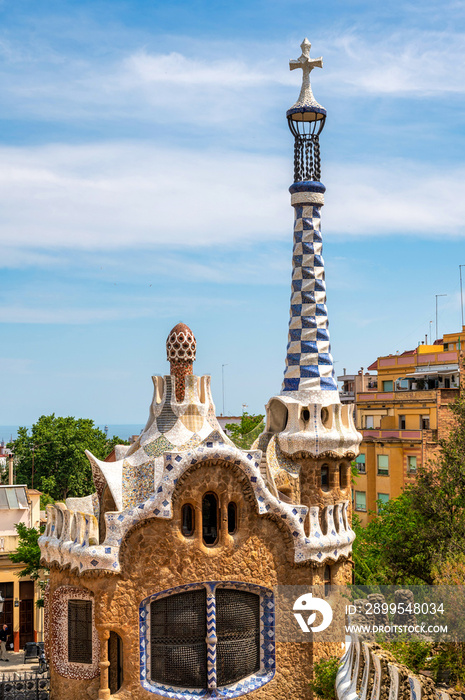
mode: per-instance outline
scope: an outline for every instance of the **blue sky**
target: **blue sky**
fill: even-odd
[[[144,423],[151,397],[151,374],[166,374],[165,338],[180,319],[190,325],[198,340],[196,374],[211,374],[218,414],[222,409],[221,368],[225,365],[225,413],[238,414],[243,403],[256,413],[280,390],[287,342],[293,214],[287,189],[292,181],[293,144],[284,115],[300,91],[300,75],[288,70],[288,60],[299,56],[302,38],[309,36],[314,58],[323,54],[324,68],[311,74],[315,97],[329,112],[321,139],[322,180],[328,189],[322,219],[332,349],[337,374],[368,366],[378,355],[413,348],[435,324],[435,294],[448,294],[439,299],[439,334],[460,329],[459,264],[465,264],[465,1],[412,2],[275,0],[195,1],[0,0],[0,320],[3,340],[0,361],[3,400],[0,424],[29,424],[45,413],[91,417],[99,423]]]

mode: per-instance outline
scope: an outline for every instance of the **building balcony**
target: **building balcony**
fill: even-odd
[[[363,441],[383,440],[388,441],[418,440],[421,441],[423,432],[422,430],[417,430],[373,429],[363,429],[361,432],[363,436]]]
[[[341,403],[355,403],[355,392],[353,391],[347,391],[341,390],[340,393],[340,397]]]
[[[364,402],[373,402],[377,401],[381,402],[394,401],[415,401],[419,402],[432,401],[436,401],[437,390],[419,390],[415,391],[401,390],[385,392],[374,391],[369,393],[367,392],[357,394],[357,404]]]

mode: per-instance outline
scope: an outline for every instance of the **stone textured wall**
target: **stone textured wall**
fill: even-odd
[[[244,474],[231,465],[215,466],[203,463],[182,476],[173,497],[173,520],[154,519],[143,521],[129,532],[121,547],[122,573],[113,575],[101,572],[86,572],[80,576],[53,565],[50,577],[50,598],[58,587],[64,585],[82,587],[93,593],[95,602],[95,623],[101,639],[104,631],[116,631],[123,640],[123,686],[114,697],[137,700],[157,696],[144,690],[139,683],[139,602],[151,594],[188,583],[212,580],[236,580],[272,588],[277,584],[294,585],[309,585],[323,582],[324,565],[295,564],[293,560],[293,546],[287,529],[273,517],[259,516],[250,484]],[[341,651],[335,647],[315,646],[315,653],[310,644],[278,643],[276,647],[277,674],[271,682],[253,693],[257,700],[282,700],[287,697],[310,698],[309,684],[313,663],[318,659]],[[209,548],[203,544],[200,530],[202,497],[208,490],[218,494],[221,510],[221,534],[217,545]],[[52,700],[81,700],[86,697],[97,697],[97,684],[72,681],[59,675],[52,663]],[[193,537],[183,537],[181,530],[181,506],[186,502],[193,504],[196,515],[196,530]],[[351,567],[347,562],[341,561],[332,565],[332,582],[337,585],[350,582]],[[234,535],[227,534],[227,503],[231,500],[238,504],[238,529]]]

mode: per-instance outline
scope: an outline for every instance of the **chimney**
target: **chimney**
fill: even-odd
[[[8,458],[9,474],[9,479],[8,481],[9,485],[14,485],[14,471],[13,467],[14,467],[13,455],[11,453]]]

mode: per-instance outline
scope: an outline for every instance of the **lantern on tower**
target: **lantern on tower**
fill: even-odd
[[[303,73],[302,87],[298,100],[286,113],[289,127],[295,139],[294,156],[294,182],[313,181],[319,181],[321,176],[319,136],[324,126],[326,117],[326,111],[316,100],[313,94],[310,81],[310,73],[316,67],[323,67],[322,57],[314,59],[310,58],[311,44],[306,37],[301,45],[302,53],[298,59],[289,61],[290,70],[302,69]]]

